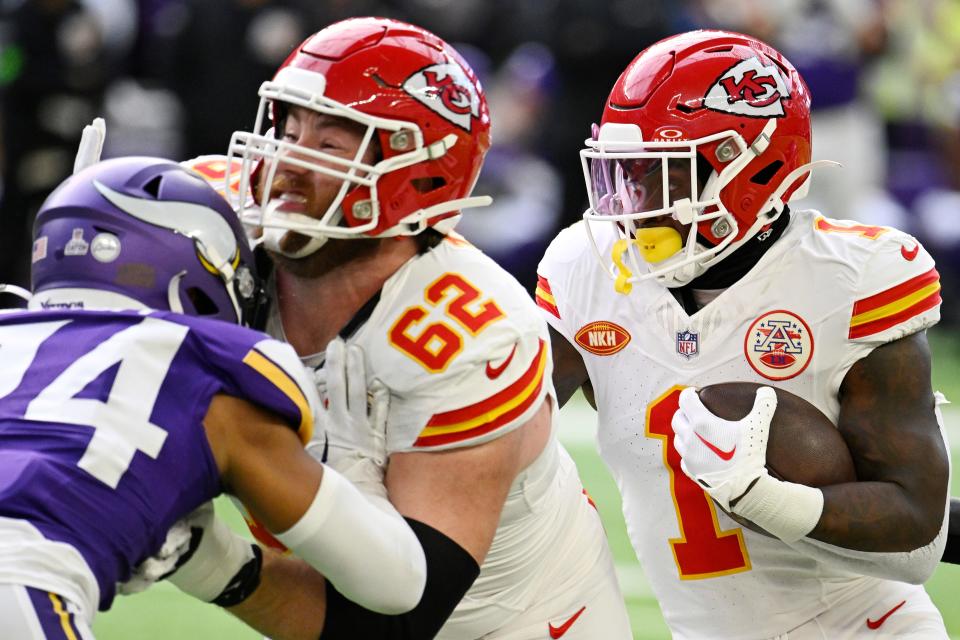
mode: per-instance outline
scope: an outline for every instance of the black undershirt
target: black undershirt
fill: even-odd
[[[730,287],[750,271],[775,242],[781,237],[789,222],[790,217],[788,207],[769,227],[769,234],[763,229],[727,257],[684,286],[669,289],[688,315],[692,315],[700,309],[694,299],[693,290],[707,290],[724,289]]]

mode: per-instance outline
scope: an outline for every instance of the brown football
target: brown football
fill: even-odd
[[[827,416],[805,399],[779,388],[774,388],[778,399],[777,409],[772,420],[768,440],[766,465],[772,476],[788,481],[815,487],[856,481],[855,469],[848,447],[837,429]],[[705,386],[698,391],[702,403],[716,416],[729,420],[740,420],[748,414],[753,405],[757,388],[764,385],[745,382],[730,382]],[[731,514],[731,517],[755,530],[763,531],[757,526]]]

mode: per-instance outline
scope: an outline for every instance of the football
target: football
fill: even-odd
[[[856,475],[852,457],[846,444],[836,427],[818,408],[799,396],[775,387],[778,402],[769,433],[766,460],[766,465],[771,474],[779,479],[815,487],[855,481]],[[753,405],[757,388],[764,385],[745,382],[731,382],[709,385],[700,389],[698,393],[704,406],[717,416],[729,420],[740,420],[748,414]],[[756,531],[767,533],[758,527],[733,514],[729,514],[735,520]]]

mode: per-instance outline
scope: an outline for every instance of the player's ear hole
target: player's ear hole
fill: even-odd
[[[784,162],[780,160],[775,160],[766,166],[751,177],[751,182],[761,185],[766,185],[773,177],[776,173],[784,164]]]
[[[150,195],[155,199],[159,197],[159,193],[162,177],[158,175],[149,181],[144,185],[143,190]]]
[[[446,186],[446,181],[441,177],[427,177],[423,178],[416,178],[411,180],[411,183],[415,190],[421,193],[427,193]]]
[[[219,309],[215,302],[201,289],[194,287],[189,287],[186,292],[198,315],[214,315],[218,313]]]

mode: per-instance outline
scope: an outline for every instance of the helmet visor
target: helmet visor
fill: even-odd
[[[664,216],[677,217],[675,209],[676,201],[696,199],[702,179],[698,174],[696,160],[692,157],[671,157],[660,154],[638,152],[628,157],[594,157],[586,156],[587,170],[590,180],[589,189],[590,204],[596,216],[623,216],[631,218],[654,218]]]

